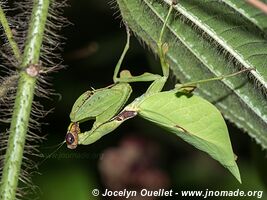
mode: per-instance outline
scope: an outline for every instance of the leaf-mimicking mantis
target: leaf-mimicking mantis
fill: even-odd
[[[127,42],[123,52],[115,68],[113,78],[114,84],[108,87],[86,92],[79,97],[74,104],[70,115],[71,123],[69,126],[66,138],[66,142],[69,148],[74,149],[79,144],[90,144],[96,141],[116,128],[123,122],[128,119],[132,118],[137,115],[138,112],[135,107],[140,100],[151,94],[160,92],[162,89],[169,75],[169,66],[166,60],[165,55],[167,48],[167,44],[162,44],[162,37],[168,20],[172,10],[172,6],[171,6],[161,31],[157,45],[161,63],[162,65],[163,76],[157,75],[158,74],[145,73],[139,76],[132,76],[130,72],[124,69],[120,74],[120,77],[117,77],[123,60],[128,49],[129,49],[130,37],[130,32],[127,27]],[[132,91],[129,82],[153,81],[146,93],[137,99],[121,111],[121,110],[127,101]],[[83,133],[80,132],[79,123],[86,121],[91,119],[95,119],[92,129]]]
[[[162,41],[165,30],[173,9],[178,3],[174,0],[164,21],[157,43],[157,47],[163,75],[152,74],[147,72],[138,76],[132,76],[128,70],[122,70],[118,76],[122,62],[129,47],[130,39],[130,32],[127,27],[127,42],[122,54],[115,68],[113,78],[114,83],[107,87],[95,90],[85,92],[77,99],[73,106],[70,116],[71,122],[67,130],[66,139],[67,147],[73,149],[80,145],[87,145],[95,142],[105,135],[111,132],[125,121],[138,115],[164,128],[180,137],[197,148],[205,152],[218,161],[224,166],[241,182],[239,171],[235,161],[235,157],[232,149],[227,127],[223,118],[219,111],[212,104],[200,97],[191,93],[198,83],[206,82],[214,80],[218,80],[239,74],[245,70],[229,75],[183,84],[177,84],[173,90],[167,91],[162,91],[169,74],[169,65],[166,58],[166,54],[168,50],[168,45]],[[134,82],[145,82],[153,81],[145,93],[126,106],[125,106],[131,94],[132,90],[129,83]],[[95,120],[91,130],[83,132],[79,129],[79,124],[89,120]]]

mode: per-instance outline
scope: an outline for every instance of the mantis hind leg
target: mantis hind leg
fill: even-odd
[[[197,81],[190,82],[182,84],[176,84],[175,86],[175,90],[179,91],[183,91],[190,92],[194,90],[197,86],[199,84],[207,83],[211,81],[215,81],[224,79],[232,77],[248,71],[255,70],[254,68],[246,68],[248,69],[243,69],[239,71],[226,75],[224,75],[207,79],[205,79]]]

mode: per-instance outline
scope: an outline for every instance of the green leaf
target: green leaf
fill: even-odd
[[[235,15],[231,14],[228,9],[223,9],[220,3],[216,3],[212,0],[198,1],[179,1],[179,6],[174,8],[183,15],[195,25],[202,31],[207,34],[216,42],[223,48],[234,56],[236,60],[242,64],[246,68],[254,67],[258,71],[251,71],[252,75],[259,81],[266,90],[267,88],[267,73],[266,69],[265,64],[267,60],[267,43],[264,39],[259,37],[254,33],[250,32],[246,30],[241,26],[244,22],[234,19]],[[171,3],[171,0],[165,0],[165,2]]]
[[[245,1],[227,0],[220,0],[229,6],[242,16],[252,23],[256,25],[257,27],[263,31],[266,31],[267,29],[267,24],[266,15],[260,10],[250,5]]]
[[[200,97],[190,94],[178,93],[175,91],[169,91],[157,93],[145,98],[138,106],[138,114],[142,117],[164,128],[180,137],[197,148],[209,154],[213,158],[217,160],[233,174],[240,183],[241,181],[239,171],[235,160],[226,124],[220,112],[212,104]]]
[[[168,25],[163,41],[168,43],[169,47],[167,54],[169,63],[174,75],[183,83],[190,81],[194,81],[229,74],[237,71],[241,68],[253,67],[258,69],[251,74],[252,80],[245,73],[235,77],[205,84],[199,85],[196,93],[212,102],[223,114],[227,118],[245,131],[260,144],[263,148],[267,148],[267,111],[266,86],[267,72],[266,68],[267,58],[267,42],[262,35],[266,34],[254,27],[254,24],[230,6],[220,1],[205,0],[180,0],[172,19]],[[139,37],[155,52],[157,52],[156,42],[158,39],[163,20],[166,16],[168,10],[167,1],[131,0],[117,0],[123,19],[132,30]],[[252,16],[254,15],[247,4],[242,7],[248,13]],[[267,16],[261,15],[260,18],[267,22]]]

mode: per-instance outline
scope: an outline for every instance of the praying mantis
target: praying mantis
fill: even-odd
[[[173,9],[177,2],[174,0],[163,23],[157,43],[157,48],[163,75],[153,74],[147,72],[138,76],[132,76],[128,70],[122,70],[118,76],[122,62],[130,45],[130,31],[126,25],[127,35],[127,41],[122,54],[115,68],[113,78],[113,84],[107,87],[99,89],[87,91],[80,96],[74,104],[70,114],[70,118],[71,122],[67,130],[66,138],[67,148],[74,149],[79,145],[88,145],[95,142],[105,135],[111,132],[127,120],[133,118],[137,115],[160,126],[173,133],[197,148],[207,153],[213,158],[218,161],[224,166],[241,182],[239,171],[236,163],[229,136],[226,124],[222,116],[215,106],[204,99],[192,93],[197,84],[210,81],[217,80],[234,76],[246,70],[242,70],[232,74],[184,84],[177,84],[174,89],[167,91],[162,90],[169,76],[169,65],[167,61],[166,54],[168,50],[168,44],[162,41],[165,30]],[[125,106],[131,94],[132,90],[130,82],[152,82],[145,93],[126,106]],[[95,120],[91,130],[83,132],[79,129],[79,124],[89,120]]]
[[[137,104],[142,99],[151,94],[160,92],[162,89],[169,75],[169,67],[165,56],[167,45],[162,43],[162,38],[167,22],[172,10],[171,6],[161,31],[159,39],[157,44],[163,73],[163,76],[152,74],[147,72],[138,76],[132,76],[128,70],[125,70],[120,73],[120,78],[118,75],[122,62],[130,45],[130,31],[127,27],[127,41],[122,54],[115,68],[113,78],[114,84],[108,87],[86,92],[79,97],[74,104],[70,115],[71,123],[68,128],[68,131],[66,137],[66,141],[68,148],[72,149],[76,148],[78,144],[82,144],[87,145],[93,143],[105,135],[111,132],[115,129],[122,123],[128,119],[135,117],[138,113]],[[131,94],[132,90],[129,82],[145,82],[147,81],[153,81],[149,88],[147,90],[145,94],[138,98],[125,108],[118,114],[127,101]],[[86,121],[91,119],[95,119],[92,129],[83,133],[80,132],[79,123]]]

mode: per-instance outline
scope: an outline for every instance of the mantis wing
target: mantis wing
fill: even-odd
[[[132,91],[130,85],[126,83],[117,84],[110,88],[106,88],[93,91],[88,91],[82,94],[76,101],[73,106],[72,110],[70,114],[70,118],[72,122],[81,122],[92,119],[97,118],[97,120],[107,120],[114,116],[122,107],[127,101]]]
[[[217,109],[217,108],[207,101],[200,97],[191,94],[187,94],[175,91],[168,91],[154,94],[144,99],[138,106],[138,114],[142,117],[159,125],[178,136],[195,147],[209,154],[213,158],[218,161],[234,175],[239,182],[241,182],[239,171],[236,163],[229,136],[226,124],[221,114]]]

